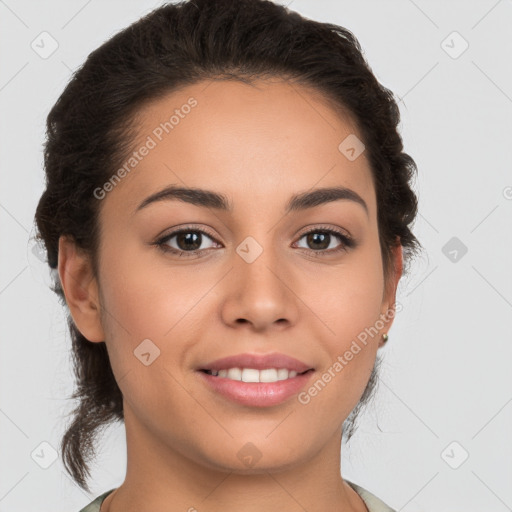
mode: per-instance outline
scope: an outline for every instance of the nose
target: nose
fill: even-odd
[[[221,314],[224,322],[232,327],[246,324],[254,331],[260,332],[270,329],[283,329],[296,323],[298,318],[300,300],[293,289],[295,278],[291,268],[285,268],[285,263],[273,250],[263,250],[255,260],[241,258],[238,253],[234,254],[234,266],[228,277],[225,289],[225,299],[222,304],[222,310]]]

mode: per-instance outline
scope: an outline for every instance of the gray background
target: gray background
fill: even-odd
[[[343,450],[342,475],[368,489],[395,508],[403,512],[512,511],[512,378],[511,373],[512,239],[512,4],[511,0],[453,1],[402,0],[390,1],[291,0],[282,3],[308,17],[343,25],[356,35],[377,78],[400,98],[405,149],[417,162],[420,174],[415,186],[421,206],[414,229],[426,252],[413,264],[410,276],[401,280],[397,299],[403,306],[391,330],[376,399],[361,418],[360,430]],[[0,0],[0,146],[1,150],[0,227],[2,235],[0,277],[0,511],[76,512],[101,493],[123,482],[126,461],[124,427],[112,426],[101,442],[90,496],[77,487],[64,471],[57,452],[73,385],[64,312],[49,287],[48,268],[33,253],[33,214],[43,187],[42,152],[45,117],[73,72],[95,47],[161,3],[146,1],[54,1]],[[56,52],[44,59],[30,47],[45,30],[59,43]]]

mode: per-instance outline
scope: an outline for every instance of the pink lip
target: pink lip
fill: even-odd
[[[210,388],[237,403],[248,406],[257,407],[265,407],[277,405],[297,394],[307,383],[315,372],[309,370],[307,373],[272,383],[248,383],[211,375],[199,370],[197,373]]]
[[[206,364],[198,369],[211,370],[217,370],[233,368],[251,368],[260,370],[270,368],[283,368],[301,373],[313,368],[309,365],[299,360],[281,353],[272,353],[263,355],[259,354],[244,353],[219,359]]]

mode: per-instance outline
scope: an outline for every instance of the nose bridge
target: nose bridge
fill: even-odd
[[[237,245],[235,247],[236,252],[242,262],[249,266],[257,263],[257,268],[267,265],[272,267],[272,260],[275,260],[278,255],[277,246],[278,244],[276,234],[279,223],[279,219],[278,214],[271,211],[273,207],[265,205],[264,201],[255,193],[256,202],[250,206],[248,202],[242,206],[243,209],[238,212],[243,222],[236,224],[236,233],[239,238]]]
[[[242,319],[249,322],[256,328],[260,330],[284,319],[294,323],[296,316],[296,306],[290,285],[287,281],[286,258],[282,251],[283,247],[278,247],[274,230],[260,224],[260,228],[252,231],[251,235],[246,236],[235,248],[234,266],[228,292],[224,303],[223,312],[224,320],[228,323],[240,322]]]
[[[284,272],[283,266],[285,257],[281,252],[282,247],[277,247],[274,230],[262,228],[256,233],[247,236],[240,242],[236,248],[236,252],[238,256],[236,259],[236,269],[237,279],[242,279],[244,283],[248,280],[252,286],[265,287],[282,287],[282,282],[275,276],[280,272]]]

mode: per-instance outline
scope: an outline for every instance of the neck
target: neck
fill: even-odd
[[[264,510],[285,510],[293,512],[332,510],[343,512],[368,512],[367,507],[357,493],[342,479],[340,470],[341,454],[341,429],[337,430],[320,451],[311,458],[293,462],[286,467],[266,467],[260,463],[254,468],[243,473],[237,472],[230,467],[212,466],[199,462],[199,453],[189,453],[178,443],[179,451],[170,443],[164,445],[136,420],[129,407],[125,407],[125,418],[127,449],[127,471],[124,483],[105,499],[100,512],[121,512],[168,511],[171,503],[173,510],[182,510],[192,512],[199,510],[222,510],[226,512],[260,512]]]

